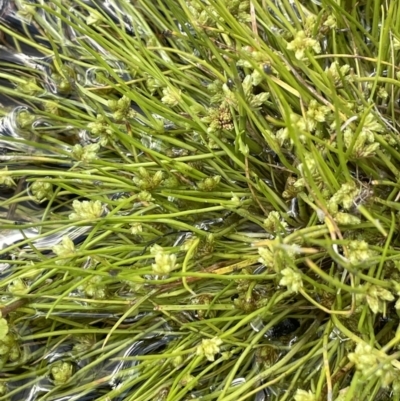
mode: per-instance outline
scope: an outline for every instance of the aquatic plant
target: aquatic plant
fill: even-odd
[[[0,400],[118,400],[123,401],[234,400],[359,401],[400,400],[399,324],[400,294],[399,212],[400,143],[399,126],[400,5],[397,1],[285,0],[109,0],[102,2],[87,0],[0,1],[0,146],[1,317],[0,322]]]

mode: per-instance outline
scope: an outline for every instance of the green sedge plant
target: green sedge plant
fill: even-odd
[[[28,399],[46,401],[76,400],[163,401],[195,400],[346,401],[399,400],[400,220],[400,5],[397,1],[349,0],[111,0],[103,2],[85,0],[16,1],[0,12],[0,188],[0,298],[0,401]]]

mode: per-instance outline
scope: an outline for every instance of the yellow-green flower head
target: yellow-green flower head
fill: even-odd
[[[157,244],[151,247],[150,252],[154,257],[155,261],[152,265],[153,272],[158,275],[167,275],[177,267],[176,262],[177,258],[175,254],[167,254],[162,247]]]
[[[260,256],[261,257],[257,260],[261,263],[265,264],[265,266],[272,266],[274,262],[274,256],[273,252],[269,249],[265,247],[260,247],[259,249],[258,247],[258,252]]]
[[[74,212],[69,215],[69,220],[94,220],[98,218],[102,215],[103,210],[103,206],[101,202],[97,200],[95,201],[82,201],[74,200],[72,205]]]
[[[132,223],[130,226],[130,231],[132,235],[137,235],[143,232],[143,228],[142,224],[138,223]]]
[[[176,106],[180,103],[181,99],[181,91],[168,87],[164,89],[163,90],[163,95],[164,95],[161,100],[164,104],[171,107],[175,107]]]
[[[67,236],[63,236],[61,243],[62,244],[58,244],[53,247],[53,252],[58,256],[64,259],[59,261],[58,260],[58,264],[63,264],[61,263],[65,262],[65,258],[70,258],[74,256],[76,251],[75,250],[75,246],[72,240]]]
[[[53,194],[53,186],[50,182],[46,182],[41,180],[36,180],[38,181],[33,182],[30,189],[32,194],[36,201],[40,203],[47,199],[50,199]]]
[[[12,187],[16,186],[16,184],[9,173],[8,172],[8,168],[6,165],[6,167],[0,170],[0,185],[3,185],[8,187]],[[1,173],[4,172],[4,174]]]
[[[357,369],[365,378],[369,378],[373,376],[380,378],[380,383],[383,388],[388,387],[398,375],[398,370],[394,368],[389,357],[383,352],[379,351],[368,344],[361,342],[363,343],[358,343],[354,352],[348,355],[349,360],[355,364]]]
[[[25,283],[21,278],[17,278],[11,282],[8,286],[7,288],[8,292],[12,294],[19,295],[26,294],[29,290],[29,289]]]
[[[219,353],[220,352],[220,348],[219,347],[222,343],[222,342],[221,338],[215,337],[211,339],[203,339],[200,345],[198,345],[196,353],[197,353],[197,355],[205,356],[209,361],[214,361],[215,359],[215,355]]]
[[[305,54],[306,50],[313,50],[317,54],[321,52],[321,48],[319,42],[316,40],[306,36],[306,33],[302,30],[297,32],[294,39],[286,45],[288,50],[294,50],[296,59],[301,60],[305,59]]]
[[[339,83],[341,80],[341,76],[345,77],[349,72],[351,67],[347,64],[341,66],[340,67],[338,63],[339,62],[333,61],[329,67],[325,69],[325,73],[332,78],[335,84]]]
[[[334,219],[338,224],[343,225],[356,225],[361,223],[361,219],[358,217],[348,213],[339,212],[335,214]]]
[[[330,111],[330,109],[326,106],[321,105],[314,99],[310,101],[307,112],[306,113],[308,118],[309,118],[314,121],[319,122],[323,122],[325,121],[325,117]]]
[[[301,390],[303,389],[298,389],[295,394],[294,396],[294,400],[297,401],[317,401],[317,399],[314,393],[313,393],[309,390],[310,391]]]
[[[325,26],[330,27],[328,28],[332,29],[336,28],[337,24],[336,17],[332,14],[328,16],[328,17],[323,24]]]
[[[297,293],[303,286],[302,277],[301,279],[301,274],[288,267],[281,271],[282,277],[279,283],[279,285],[284,286],[286,286],[290,292],[294,292]]]
[[[378,361],[373,347],[366,343],[362,342],[363,343],[358,343],[356,347],[355,352],[349,354],[348,356],[349,360],[355,364],[357,369],[358,370],[365,374],[367,372],[372,368],[377,367]]]
[[[51,374],[53,378],[54,382],[54,384],[59,385],[66,383],[71,377],[73,373],[73,367],[71,363],[69,362],[59,361],[54,364],[51,369]]]
[[[264,220],[263,224],[267,231],[271,232],[272,233],[282,232],[286,229],[288,225],[285,221],[281,221],[281,217],[280,213],[276,211],[273,211],[268,214],[268,217]]]
[[[210,177],[208,177],[202,181],[200,181],[197,185],[200,190],[207,191],[211,191],[215,188],[217,187],[220,182],[221,178],[221,176],[217,175],[216,176]]]
[[[363,241],[354,240],[349,243],[348,250],[348,258],[351,264],[356,265],[362,262],[367,261],[375,254],[373,250],[369,249],[369,245],[366,241],[362,240]]]
[[[0,341],[2,341],[7,335],[9,331],[9,328],[7,320],[3,318],[0,318]]]
[[[98,150],[100,149],[100,143],[93,143],[95,144],[90,144],[82,147],[80,144],[77,144],[73,147],[72,151],[72,155],[77,159],[84,162],[89,162],[96,159],[97,157]]]
[[[84,291],[86,296],[90,298],[97,299],[102,299],[106,298],[106,287],[102,276],[93,276],[86,282],[82,285],[78,287],[79,290]]]
[[[374,285],[370,285],[367,290],[366,297],[367,302],[372,312],[376,314],[377,312],[383,313],[386,309],[386,301],[392,301],[395,299],[392,293],[388,290],[378,286]]]

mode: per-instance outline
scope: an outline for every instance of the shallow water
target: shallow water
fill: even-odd
[[[155,358],[165,352],[177,352],[175,346],[191,348],[187,364],[193,363],[198,376],[215,362],[194,364],[200,342],[231,330],[241,306],[249,314],[269,303],[276,274],[255,259],[251,266],[233,266],[231,272],[256,276],[253,285],[242,279],[232,280],[232,286],[226,289],[223,274],[206,288],[196,276],[178,282],[148,270],[154,261],[148,250],[158,242],[177,253],[182,268],[185,259],[182,247],[203,235],[195,272],[218,273],[237,262],[237,254],[255,256],[253,241],[274,239],[275,235],[266,232],[261,218],[252,220],[256,207],[238,209],[230,204],[224,209],[203,212],[196,185],[211,174],[222,176],[223,186],[205,195],[222,199],[203,208],[224,205],[236,194],[226,188],[231,185],[239,193],[249,190],[249,178],[228,172],[237,162],[228,156],[219,166],[214,151],[190,119],[181,128],[174,120],[175,114],[161,115],[158,110],[141,109],[132,99],[128,108],[137,114],[120,124],[105,94],[115,101],[121,100],[121,88],[127,86],[133,95],[146,93],[150,81],[154,86],[152,96],[163,97],[154,77],[140,73],[141,65],[129,65],[99,41],[109,27],[101,23],[93,30],[98,36],[84,35],[82,29],[90,17],[106,16],[130,37],[139,38],[140,46],[170,46],[178,54],[186,50],[180,41],[192,35],[194,44],[198,39],[194,25],[171,18],[176,31],[168,34],[177,38],[173,48],[163,36],[169,36],[162,30],[152,31],[152,21],[125,10],[136,2],[110,0],[102,1],[62,2],[72,14],[61,8],[56,16],[38,6],[34,19],[25,14],[17,1],[0,0],[0,91],[0,169],[16,170],[15,185],[0,184],[0,279],[3,285],[1,299],[4,303],[23,298],[23,307],[9,313],[19,355],[7,364],[0,377],[0,385],[5,383],[12,401],[85,401],[98,400],[135,401],[130,394],[139,394],[144,401],[154,401],[155,394],[140,395],[140,386],[148,380],[161,384],[156,401],[166,401],[171,384],[184,388],[186,377],[178,384],[173,382],[186,365]],[[239,388],[269,368],[270,359],[284,358],[316,319],[315,309],[303,309],[301,304],[295,317],[286,316],[266,330],[274,316],[258,316],[239,328],[224,347],[242,349],[261,331],[265,332],[236,371],[229,386]],[[239,360],[241,352],[226,357],[228,369],[220,362],[179,399],[218,399],[230,370]],[[273,47],[276,37],[288,39],[282,23],[295,25],[306,11],[300,1],[277,1],[267,10],[275,23],[259,34]],[[283,187],[286,176],[278,154],[265,146],[250,156],[259,162],[254,168],[263,183],[275,197]],[[140,178],[135,165],[140,163],[151,174],[157,169],[171,175],[179,185],[174,195],[174,186],[162,188],[144,200],[135,198],[140,189],[131,183]],[[102,199],[105,221],[88,226],[69,219],[73,199]],[[41,178],[43,169],[52,173],[49,182],[61,181],[53,189],[61,196],[38,201],[32,189],[32,182]],[[77,263],[71,266],[57,261],[42,268],[43,261],[55,259],[54,247],[61,244],[65,235],[72,239]],[[284,383],[257,391],[250,401],[275,401],[287,393],[290,384]],[[74,155],[76,145],[83,146],[101,144],[101,157],[94,163],[81,163]],[[50,368],[59,361],[71,364],[72,379],[61,385],[56,384]],[[102,115],[112,122],[115,136],[103,137],[89,129],[89,124],[103,124],[98,120],[99,104]],[[169,69],[173,51],[159,50],[160,60],[150,59],[151,68],[160,74]],[[202,95],[215,77],[198,68],[196,75],[200,82],[199,105],[207,108]],[[192,56],[214,60],[204,49],[192,48],[189,57],[180,59],[179,67],[188,68]],[[284,212],[302,225],[297,198],[293,198]],[[208,151],[213,164],[195,160],[189,164],[182,160],[199,154]],[[184,129],[192,135],[182,148],[176,145]],[[322,56],[332,50],[328,37],[321,40]],[[162,280],[160,293],[149,301],[156,279]],[[214,301],[222,304],[223,314],[205,309]],[[221,291],[233,307],[224,309],[228,301],[212,298]],[[201,211],[188,218],[180,212],[191,208]],[[272,174],[264,165],[272,161],[278,169]],[[246,77],[245,68],[238,69],[238,83]],[[237,197],[239,203],[253,198],[253,193]],[[56,3],[37,0],[37,4],[56,8]],[[134,49],[126,48],[126,54],[135,62]],[[82,178],[72,178],[62,172],[78,172]],[[312,341],[320,341],[321,334],[316,327]],[[222,143],[228,150],[236,145],[234,140]],[[262,346],[274,352],[260,357]],[[226,84],[234,91],[237,83],[229,79]],[[330,56],[324,59],[324,68],[333,63]],[[120,222],[129,216],[134,227]],[[282,116],[275,110],[269,115],[278,120]],[[312,377],[313,371],[308,367],[303,377]],[[228,60],[228,50],[222,46],[221,54]],[[206,334],[198,330],[206,319]],[[186,176],[173,166],[185,167]],[[144,220],[150,211],[155,221]],[[267,380],[256,381],[255,386],[263,386]],[[155,362],[153,368],[147,363],[152,356]],[[268,66],[263,69],[270,76],[273,72]],[[337,36],[346,36],[347,32],[336,31]],[[312,0],[314,9],[322,2]],[[127,45],[117,38],[118,47]],[[34,289],[28,293],[24,292],[29,285]],[[225,259],[225,252],[230,252],[230,260]],[[175,221],[168,215],[179,215]],[[295,159],[288,151],[288,160]],[[16,35],[27,40],[15,40]]]

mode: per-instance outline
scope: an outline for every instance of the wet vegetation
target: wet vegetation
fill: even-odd
[[[400,3],[393,0],[92,0],[0,1],[0,400],[21,401],[168,401],[189,400],[244,401],[379,401],[400,399],[400,298],[400,123]]]

